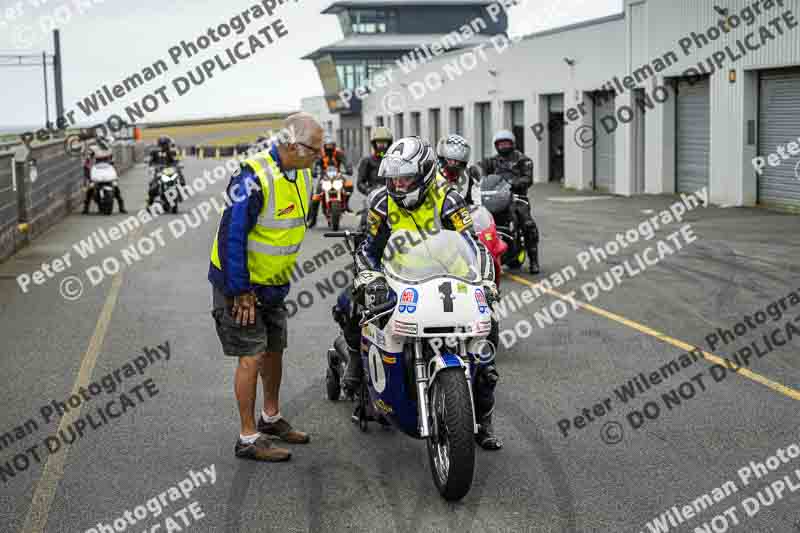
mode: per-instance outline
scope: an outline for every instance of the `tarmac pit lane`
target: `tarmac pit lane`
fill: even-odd
[[[591,410],[588,408],[584,408],[580,411],[582,415],[575,416],[572,420],[566,418],[559,420],[558,425],[563,437],[567,437],[569,428],[583,429],[589,424],[602,417],[612,411],[611,404],[611,398],[607,398],[601,403],[597,403],[592,406]],[[591,417],[593,413],[595,418]]]

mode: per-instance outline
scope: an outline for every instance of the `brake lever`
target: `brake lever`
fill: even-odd
[[[391,308],[376,315],[375,315],[368,319],[363,319],[359,323],[359,327],[363,327],[368,324],[386,315],[394,312],[394,308]],[[364,313],[367,314],[369,313]]]

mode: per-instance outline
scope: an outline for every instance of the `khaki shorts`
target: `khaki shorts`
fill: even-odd
[[[211,312],[215,321],[217,333],[225,355],[233,357],[252,356],[267,352],[283,352],[287,345],[287,321],[288,311],[284,303],[277,305],[261,306],[257,307],[256,320],[254,325],[239,326],[232,315],[232,306],[216,308]]]

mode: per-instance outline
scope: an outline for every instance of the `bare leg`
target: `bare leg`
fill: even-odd
[[[262,381],[264,396],[264,409],[269,416],[273,416],[279,413],[279,393],[282,376],[282,352],[267,352],[261,359],[259,369]]]
[[[235,393],[238,404],[241,423],[241,435],[252,435],[257,432],[254,413],[257,393],[257,382],[258,378],[259,362],[264,360],[264,354],[260,354],[255,356],[248,356],[240,357],[238,366],[235,373]]]

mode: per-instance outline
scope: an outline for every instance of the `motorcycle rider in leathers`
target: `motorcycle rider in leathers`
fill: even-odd
[[[494,135],[493,143],[498,155],[484,159],[480,164],[483,175],[498,174],[511,174],[512,193],[520,196],[525,201],[513,203],[523,227],[525,244],[529,258],[529,271],[533,274],[540,273],[538,252],[539,238],[538,228],[531,214],[530,205],[527,199],[527,192],[533,183],[533,161],[515,148],[515,139],[513,133],[507,130],[501,130]]]
[[[314,178],[315,186],[314,193],[318,195],[323,193],[322,186],[322,182],[329,166],[334,166],[338,172],[344,175],[352,175],[352,169],[347,160],[345,153],[337,147],[337,143],[331,135],[327,134],[323,140],[323,145],[320,156],[314,164],[312,172]],[[316,223],[320,204],[320,200],[313,200],[307,217],[308,227],[314,227]],[[350,211],[349,205],[350,197],[352,190],[348,188],[346,198],[345,211]]]
[[[480,205],[480,191],[478,187],[480,179],[480,171],[475,165],[468,165],[471,152],[471,148],[466,139],[459,135],[452,134],[440,139],[437,145],[437,152],[439,172],[459,193],[464,199],[468,205]]]
[[[353,288],[354,299],[345,308],[340,301],[334,309],[334,316],[342,328],[349,348],[349,362],[344,381],[346,389],[357,390],[363,376],[363,369],[359,349],[362,329],[358,326],[359,313],[354,313],[351,304],[368,308],[383,304],[389,300],[389,287],[381,270],[381,259],[392,231],[416,227],[428,230],[434,227],[457,231],[473,242],[480,258],[480,267],[484,286],[490,305],[497,299],[497,290],[494,280],[494,265],[490,254],[475,235],[465,201],[450,185],[437,177],[436,155],[430,144],[418,137],[406,137],[395,142],[388,149],[379,169],[379,176],[387,185],[375,190],[369,197],[367,236],[360,246],[356,257],[357,267]],[[494,450],[501,448],[503,443],[493,432],[494,390],[499,377],[493,358],[488,362],[478,364],[474,386],[475,412],[479,428],[476,438],[477,443],[485,449]],[[432,218],[439,213],[439,222]]]

